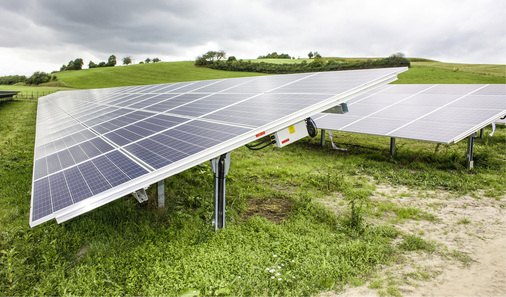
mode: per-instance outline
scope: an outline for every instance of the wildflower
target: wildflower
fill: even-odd
[[[238,276],[238,279],[241,279],[241,276]]]
[[[284,267],[284,264],[282,264],[280,265]]]
[[[293,276],[291,277],[294,279],[297,277]]]
[[[291,262],[294,263],[296,261],[292,259]]]
[[[271,279],[274,279],[276,277],[272,276],[271,275]]]
[[[269,271],[269,268],[264,269],[268,271]]]
[[[281,274],[280,273],[276,273],[275,276],[280,276]]]
[[[273,255],[274,258],[278,257],[276,256],[278,255]]]
[[[282,279],[283,278],[278,278],[278,281],[281,281]]]
[[[278,269],[281,269],[280,265],[279,267],[278,265]]]
[[[274,273],[275,271],[275,269],[273,269],[269,270],[270,273]]]

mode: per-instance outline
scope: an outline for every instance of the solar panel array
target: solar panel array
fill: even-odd
[[[348,102],[349,112],[343,115],[327,114],[319,114],[313,117],[318,128],[332,130],[428,141],[443,143],[457,142],[486,126],[506,114],[506,85],[501,84],[489,85],[464,84],[458,85],[437,85],[419,84],[409,85],[395,84],[380,87],[356,97]]]
[[[61,222],[83,213],[248,143],[264,135],[268,135],[367,90],[395,80],[398,73],[404,72],[407,68],[381,69],[298,74],[240,78],[91,90],[59,92],[39,99],[35,145],[30,225],[34,226],[54,218]]]

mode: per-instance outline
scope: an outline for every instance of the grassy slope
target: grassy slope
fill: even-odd
[[[412,67],[410,70],[399,75],[399,80],[394,83],[414,84],[419,83],[434,84],[438,83],[445,84],[506,84],[506,65],[482,65],[462,64],[431,62],[412,62]]]
[[[183,62],[165,62],[153,64],[141,64],[119,67],[87,69],[79,71],[69,71],[57,73],[58,78],[68,86],[75,88],[99,88],[123,86],[153,84],[187,81],[263,75],[258,73],[219,71],[203,68],[195,67],[191,61]],[[506,83],[505,65],[483,65],[455,64],[435,62],[413,62],[410,70],[400,75],[397,83]],[[278,59],[259,59],[251,61],[275,63],[295,63],[308,59],[296,59],[292,60]]]
[[[63,81],[67,86],[77,88],[101,88],[123,86],[169,83],[187,81],[216,79],[251,76],[266,75],[257,73],[241,72],[217,71],[206,68],[195,67],[193,61],[186,61],[184,62],[164,62],[152,64],[139,64],[127,66],[120,66],[108,68],[102,68],[86,69],[78,71],[69,71],[61,72],[56,74],[59,80]]]
[[[216,235],[208,228],[212,211],[212,174],[207,163],[166,179],[167,209],[158,210],[151,204],[141,206],[130,197],[118,200],[61,225],[52,221],[32,229],[28,225],[36,101],[0,102],[0,243],[0,295],[175,295],[184,290],[194,290],[203,295],[309,295],[325,290],[338,288],[345,283],[356,283],[373,272],[377,264],[387,264],[404,251],[401,245],[392,244],[393,238],[402,243],[406,237],[391,227],[370,225],[364,228],[352,228],[349,211],[337,216],[322,208],[314,199],[321,197],[343,197],[343,205],[356,198],[366,202],[375,187],[369,177],[383,183],[427,189],[445,189],[457,192],[472,192],[482,189],[487,195],[501,199],[505,192],[506,180],[504,173],[506,129],[499,126],[495,136],[475,140],[475,170],[465,171],[466,142],[440,147],[438,153],[434,153],[435,144],[405,140],[399,141],[396,159],[388,157],[388,138],[353,134],[338,134],[340,146],[348,147],[348,152],[336,152],[328,147],[322,148],[317,138],[303,140],[280,150],[272,148],[253,153],[242,147],[232,153],[232,166],[227,181],[227,228]],[[243,222],[243,212],[249,199],[282,199],[291,201],[290,217],[279,226],[264,219],[254,218]],[[435,219],[413,207],[386,209],[389,216],[408,212],[429,220]],[[156,191],[152,186],[147,192],[154,201]],[[460,82],[459,76],[454,76],[448,83]],[[370,210],[366,206],[362,214],[367,216]],[[448,76],[460,74],[450,70]],[[265,268],[276,269],[272,274]],[[428,82],[421,78],[417,79],[421,83]]]

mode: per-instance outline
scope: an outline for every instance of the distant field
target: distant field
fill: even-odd
[[[69,71],[56,73],[58,79],[68,86],[74,88],[100,88],[124,86],[169,83],[187,81],[266,75],[261,73],[243,72],[221,71],[205,68],[195,67],[193,61],[185,61],[183,62],[165,62],[153,64],[142,64],[104,68],[86,69],[78,71]],[[506,65],[482,65],[433,62],[413,62],[410,70],[400,75],[397,83],[506,83]],[[255,59],[250,61],[254,62],[277,63],[300,63],[304,61],[310,62],[310,59]],[[323,58],[346,61],[356,61],[360,58]]]
[[[461,64],[454,64],[435,62],[413,62],[409,71],[402,73],[398,77],[399,79],[393,83],[406,84],[419,84],[423,83],[430,84],[506,84],[506,77],[505,73],[506,65],[488,65],[490,68],[484,67],[487,65]]]
[[[238,72],[218,71],[206,68],[195,67],[193,61],[184,61],[182,62],[164,62],[152,64],[139,64],[127,66],[120,66],[103,68],[85,69],[77,71],[68,71],[56,73],[58,79],[62,81],[69,87],[86,89],[89,88],[102,88],[123,86],[156,84],[215,79],[252,76],[265,75],[265,74],[245,72]]]
[[[0,90],[22,91],[14,98],[19,99],[35,99],[55,92],[64,90],[68,90],[71,88],[57,87],[33,87],[29,86],[9,85],[0,85]]]

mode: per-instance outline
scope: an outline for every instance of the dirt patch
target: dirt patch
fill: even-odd
[[[407,188],[394,188],[384,185],[379,185],[372,199],[378,201],[388,201],[404,207],[415,207],[433,215],[438,219],[429,221],[407,219],[395,223],[396,228],[406,234],[418,236],[438,247],[436,252],[430,253],[417,251],[406,253],[402,260],[393,265],[378,267],[376,274],[359,287],[347,286],[343,292],[325,292],[323,296],[380,296],[391,295],[414,296],[506,296],[506,234],[505,197],[498,199],[488,198],[481,193],[476,193],[472,196],[466,195],[461,196],[442,191],[414,191]],[[339,213],[343,213],[343,202],[328,196],[323,203],[328,207]],[[387,215],[381,218],[369,218],[375,224],[386,223],[391,218]]]
[[[243,217],[244,220],[247,220],[251,217],[256,216],[265,218],[279,225],[283,220],[288,219],[291,211],[291,201],[287,199],[273,198],[252,198],[247,200],[247,205]]]

